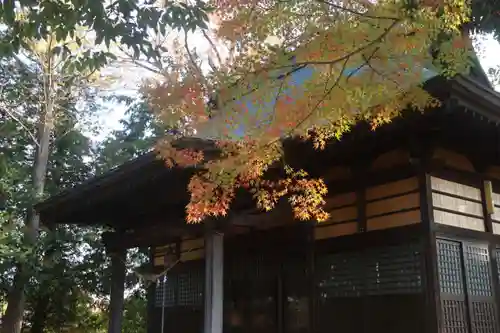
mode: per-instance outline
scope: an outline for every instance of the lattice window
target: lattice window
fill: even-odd
[[[420,259],[421,255],[418,243],[401,245],[372,248],[361,251],[332,254],[318,258],[316,269],[316,273],[319,278],[318,285],[320,292],[320,297],[324,298],[341,297],[358,297],[365,294],[372,295],[414,293],[420,293],[422,288]]]
[[[470,312],[472,332],[477,333],[493,333],[497,332],[497,319],[495,307],[495,301],[493,297],[493,292],[491,272],[490,257],[488,247],[474,244],[464,244],[466,276],[467,276],[467,289],[469,294],[470,306]]]
[[[492,296],[492,287],[490,271],[490,261],[488,249],[487,247],[483,247],[470,245],[465,245],[465,263],[467,275],[467,289],[471,296]]]
[[[175,306],[175,298],[176,280],[175,276],[171,276],[165,276],[158,279],[156,284],[155,301],[155,307],[170,307]]]
[[[165,277],[160,278],[156,283],[155,302],[156,307],[161,307],[164,305],[165,307],[184,306],[201,306],[203,303],[204,279],[204,266],[202,262],[200,262],[193,265],[184,266],[181,271],[171,272]]]
[[[460,242],[441,240],[437,240],[438,272],[441,296],[442,322],[442,328],[444,333],[465,333],[468,331],[467,310],[465,302],[464,273],[462,263],[462,247]]]
[[[462,254],[461,253],[461,246],[459,242],[455,242],[442,240],[438,240],[437,244],[438,264],[439,282],[441,293],[460,295],[464,295],[464,288],[463,273],[461,261]]]
[[[200,269],[196,269],[191,271],[178,274],[178,305],[183,306],[201,306],[203,302],[204,279],[202,273]]]
[[[497,274],[500,278],[500,249],[497,248],[495,251],[495,256],[497,264]]]
[[[473,333],[498,333],[498,327],[495,304],[493,293],[489,252],[487,246],[455,241],[437,240],[439,279],[441,293],[443,321],[443,332],[448,333],[459,333],[466,332],[469,322]],[[468,304],[466,303],[465,292],[467,292]]]
[[[470,312],[472,313],[471,317],[472,331],[478,333],[493,333],[497,332],[496,325],[496,317],[495,308],[494,304],[490,303],[482,302],[471,302],[472,311]]]
[[[363,260],[363,253],[359,252],[352,252],[350,253],[341,253],[323,256],[318,260],[317,267],[317,272],[319,276],[319,280],[318,285],[321,291],[319,296],[323,298],[340,297],[359,297],[363,292],[365,281]]]
[[[249,254],[245,257],[239,256],[231,258],[231,261],[226,263],[225,268],[225,279],[228,281],[249,281],[263,280],[273,278],[276,276],[279,263],[271,260],[267,254]]]
[[[421,278],[420,257],[421,255],[418,244],[409,244],[404,246],[391,246],[376,248],[369,251],[368,259],[367,282],[367,294],[392,294],[417,293],[421,291]]]
[[[453,300],[441,300],[442,308],[442,329],[443,333],[467,333],[468,329],[467,324],[467,319],[465,303],[463,301]]]

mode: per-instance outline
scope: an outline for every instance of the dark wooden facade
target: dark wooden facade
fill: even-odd
[[[500,333],[500,129],[500,96],[473,80],[460,78],[451,82],[432,80],[428,88],[444,102],[441,108],[423,114],[411,112],[374,132],[361,125],[320,154],[300,143],[288,143],[288,151],[301,151],[298,157],[290,153],[290,160],[327,180],[330,191],[326,206],[332,218],[321,224],[293,221],[288,210],[280,208],[269,214],[257,214],[239,207],[234,209],[229,218],[211,225],[224,236],[223,309],[223,332],[296,333],[398,333],[402,332],[419,333]],[[112,252],[136,246],[150,246],[152,267],[159,271],[176,262],[165,279],[158,280],[149,291],[149,316],[148,333],[173,332],[202,333],[204,320],[205,262],[204,225],[188,226],[184,224],[182,208],[187,199],[184,189],[189,172],[180,170],[167,171],[147,157],[116,170],[109,176],[67,192],[40,205],[39,210],[45,223],[107,224],[115,229],[114,233],[106,235],[104,241]]]

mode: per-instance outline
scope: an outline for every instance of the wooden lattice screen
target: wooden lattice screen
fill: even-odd
[[[312,235],[312,230],[305,224],[284,228],[279,228],[258,233],[245,235],[229,241],[225,246],[225,256],[224,327],[224,333],[256,333],[274,333],[278,332],[289,333],[308,332],[309,324],[309,305],[310,285],[307,274],[308,235]]]
[[[419,243],[413,243],[394,246],[384,246],[357,251],[337,253],[318,256],[317,261],[315,275],[317,279],[318,303],[317,310],[317,324],[318,332],[368,333],[373,332],[422,332],[423,292],[421,273],[421,252]]]
[[[437,239],[439,283],[440,287],[442,320],[441,326],[444,333],[498,333],[498,326],[491,274],[490,258],[487,245],[467,243],[457,241]]]
[[[188,333],[198,333],[202,331],[203,317],[204,268],[205,270],[204,259],[201,260],[191,261],[179,264],[172,269],[166,276],[159,279],[156,284],[155,303],[155,311],[152,319],[155,323],[155,332],[162,332],[161,328],[163,323],[163,333],[179,332]],[[162,308],[164,311],[164,316],[162,321]]]
[[[204,266],[201,260],[194,265],[190,265],[189,269],[183,270],[175,270],[158,280],[156,284],[156,288],[155,303],[156,307],[194,306],[202,306],[203,302],[204,278]]]

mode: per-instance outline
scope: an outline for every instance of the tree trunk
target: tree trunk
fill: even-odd
[[[18,264],[18,268],[14,279],[12,288],[8,296],[8,305],[6,310],[5,315],[2,320],[2,333],[19,333],[21,330],[22,322],[19,318],[21,313],[21,320],[22,318],[22,314],[24,310],[25,303],[24,286],[27,282],[26,275],[23,271],[23,266]]]
[[[53,102],[51,98],[52,84],[50,75],[45,75],[44,89],[45,91],[45,109],[42,113],[40,124],[38,130],[38,146],[35,153],[32,176],[33,193],[34,199],[31,207],[28,211],[26,222],[26,231],[25,238],[27,243],[35,246],[38,236],[40,218],[34,208],[34,204],[43,197],[48,162],[51,137],[51,133],[53,129]],[[8,297],[8,304],[2,327],[1,333],[21,333],[22,324],[25,305],[25,287],[29,280],[30,275],[23,263],[19,263],[13,285]]]
[[[50,301],[48,295],[44,294],[42,297],[37,300],[34,312],[31,329],[30,333],[43,333],[45,329],[47,317],[47,309]]]

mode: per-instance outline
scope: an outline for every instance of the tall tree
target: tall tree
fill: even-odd
[[[115,95],[108,98],[111,102],[123,104],[126,108],[124,116],[120,121],[121,128],[113,131],[110,134],[97,148],[96,153],[96,172],[99,174],[108,170],[147,152],[152,150],[157,139],[162,136],[164,132],[162,127],[155,121],[154,116],[146,101],[140,97],[135,96]]]
[[[88,317],[92,318],[91,312],[86,309],[93,304],[90,295],[99,296],[103,294],[96,292],[102,279],[101,275],[106,266],[105,254],[99,247],[99,231],[93,228],[85,229],[80,229],[73,227],[59,226],[51,231],[42,231],[36,247],[40,249],[36,254],[35,261],[31,262],[30,277],[30,284],[26,287],[27,305],[29,315],[27,319],[28,326],[33,333],[42,333],[49,329],[70,325],[85,312]],[[54,140],[48,161],[45,194],[52,195],[65,188],[71,187],[92,176],[93,172],[92,166],[89,162],[93,156],[91,140],[85,135],[79,127],[84,110],[95,111],[97,107],[94,94],[86,98],[83,110],[78,106],[78,99],[66,100],[61,109],[64,114],[54,125]],[[92,272],[88,271],[88,266],[92,267]]]
[[[323,220],[329,217],[322,207],[327,189],[322,179],[310,178],[305,170],[295,170],[284,160],[282,143],[284,139],[299,138],[312,141],[316,149],[323,149],[328,141],[337,139],[358,121],[369,121],[374,128],[389,121],[409,106],[420,111],[437,103],[420,85],[430,76],[438,74],[449,76],[467,70],[469,49],[463,39],[463,26],[470,21],[471,9],[465,0],[410,1],[402,0],[381,0],[377,1],[351,0],[329,1],[325,0],[245,1],[222,0],[216,2],[217,9],[214,13],[215,28],[203,33],[213,54],[206,63],[189,43],[188,34],[178,41],[178,59],[157,83],[149,83],[146,88],[149,101],[162,121],[168,125],[187,118],[198,135],[215,140],[222,153],[220,158],[204,162],[203,152],[190,149],[178,149],[170,144],[177,136],[167,136],[155,147],[168,165],[178,164],[185,165],[199,164],[201,171],[192,177],[189,186],[191,199],[187,207],[187,221],[198,222],[209,216],[225,215],[239,188],[251,190],[259,208],[270,211],[282,197],[287,197],[297,218]],[[285,165],[285,177],[273,181],[262,179],[264,172],[279,161]]]
[[[38,109],[27,117],[37,125],[35,131],[30,131],[24,123],[26,119],[20,119],[20,115],[26,116],[23,109],[5,107],[3,113],[24,126],[29,133],[35,146],[33,150],[30,200],[26,212],[26,240],[28,244],[35,245],[39,229],[39,219],[32,207],[35,202],[40,200],[44,194],[50,151],[54,136],[54,125],[63,100],[74,91],[80,91],[77,86],[86,80],[85,75],[102,67],[113,55],[102,48],[93,48],[75,56],[74,51],[67,43],[68,39],[81,47],[82,42],[81,33],[82,27],[90,27],[95,35],[93,46],[105,45],[109,49],[111,43],[118,43],[133,51],[135,58],[144,53],[148,58],[158,58],[158,52],[148,40],[151,29],[165,31],[166,27],[193,29],[203,25],[207,17],[205,12],[206,6],[201,2],[190,4],[165,2],[161,7],[154,1],[123,0],[110,2],[104,1],[71,1],[49,0],[39,1],[19,0],[17,1],[4,1],[0,6],[0,20],[4,27],[0,40],[0,52],[5,55],[12,55],[21,51],[31,59],[15,56],[18,64],[24,64],[31,71],[30,75],[40,77]],[[7,311],[2,321],[2,331],[10,333],[20,332],[25,302],[24,288],[30,275],[24,264],[20,262],[9,294]]]
[[[75,61],[79,61],[78,55],[80,51],[87,52],[75,43],[68,42],[58,43],[55,38],[50,37],[46,40],[28,42],[29,47],[9,62],[11,66],[20,67],[27,78],[26,83],[22,81],[14,82],[10,81],[7,87],[21,84],[30,85],[22,89],[28,90],[27,99],[21,106],[4,104],[3,110],[4,116],[15,122],[24,129],[29,141],[26,147],[32,147],[28,150],[24,149],[24,162],[29,165],[30,181],[27,185],[28,190],[28,197],[22,201],[25,205],[26,221],[25,245],[36,247],[39,228],[39,218],[33,208],[33,204],[44,197],[50,157],[53,149],[57,149],[59,140],[64,140],[75,136],[72,126],[65,126],[70,132],[59,133],[57,123],[74,124],[78,118],[79,114],[69,114],[65,111],[68,104],[89,96],[93,92],[90,88],[94,72],[87,67],[75,66]],[[9,295],[7,308],[2,327],[3,332],[20,332],[25,300],[24,288],[30,276],[29,266],[19,262],[11,291]]]
[[[1,97],[4,106],[8,106],[2,114],[5,120],[0,127],[0,152],[3,178],[1,188],[8,198],[5,212],[0,217],[0,227],[2,231],[0,242],[0,264],[2,268],[0,276],[0,304],[5,300],[15,272],[13,268],[20,261],[30,271],[30,281],[26,288],[25,330],[35,333],[57,331],[62,327],[77,329],[83,332],[102,332],[106,326],[105,296],[109,288],[109,264],[100,243],[100,230],[60,226],[51,231],[42,230],[36,246],[25,246],[22,241],[22,227],[26,209],[30,207],[31,201],[30,193],[31,183],[30,174],[35,146],[32,132],[36,126],[35,115],[40,104],[37,95],[43,90],[35,88],[42,85],[40,77],[31,75],[31,68],[24,64],[3,59],[0,63],[0,81],[8,84]],[[90,93],[86,95],[85,103],[81,103],[78,96],[68,96],[63,100],[54,125],[52,145],[48,161],[45,195],[53,195],[64,188],[71,187],[95,174],[96,169],[101,170],[115,165],[134,152],[128,148],[125,154],[111,154],[102,159],[96,158],[93,143],[83,132],[91,132],[87,119],[92,119],[92,115],[99,111],[95,91],[89,89]],[[116,131],[113,139],[118,141],[130,134],[137,139],[138,152],[150,148],[151,144],[139,144],[151,131],[148,113],[139,112],[140,108],[131,108],[131,119],[124,123],[123,131]],[[143,288],[140,288],[127,299],[126,306],[142,311]],[[134,313],[130,310],[126,316],[135,330],[141,322],[132,323],[132,318],[143,321],[145,313]],[[137,288],[138,278],[130,266],[127,286]],[[129,259],[129,265],[135,266],[141,263],[142,257],[137,255]],[[105,165],[93,161],[107,161]],[[7,111],[19,117],[12,118]],[[116,155],[118,162],[112,160]]]

